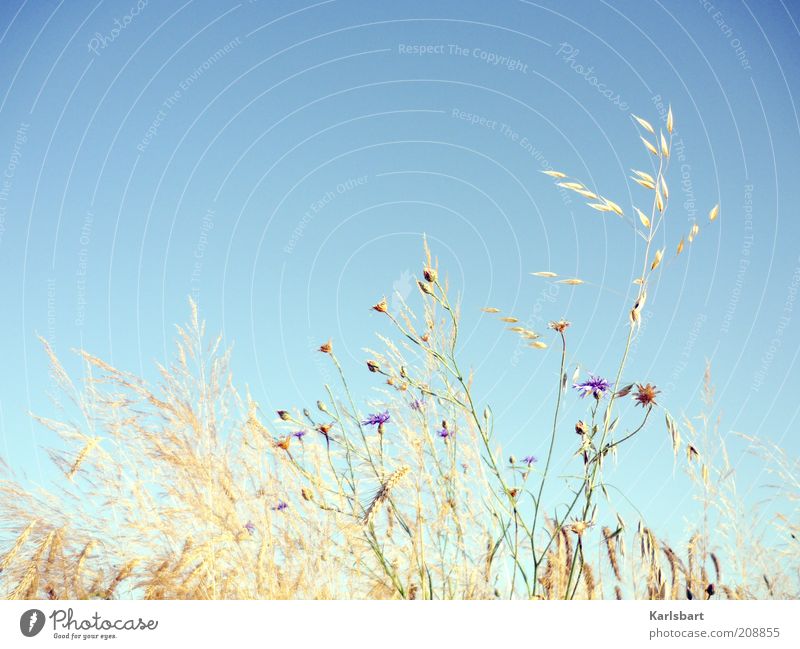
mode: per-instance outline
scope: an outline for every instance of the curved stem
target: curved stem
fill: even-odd
[[[557,430],[558,417],[562,398],[562,383],[564,375],[566,352],[566,341],[563,331],[560,331],[562,346],[561,361],[557,389],[557,397],[556,406],[553,418],[553,422],[550,441],[545,465],[534,508],[534,514],[532,522],[530,539],[534,563],[533,584],[533,595],[536,595],[538,568],[544,553],[537,558],[535,548],[535,541],[534,536],[539,513],[539,509],[546,481],[548,477],[555,441]]]

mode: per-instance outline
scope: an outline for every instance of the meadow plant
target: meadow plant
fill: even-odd
[[[689,540],[685,560],[642,523],[629,530],[619,513],[604,509],[604,464],[619,448],[651,424],[660,409],[677,460],[683,445],[680,428],[694,435],[691,419],[679,425],[659,401],[659,390],[644,377],[629,383],[623,380],[632,343],[638,334],[649,289],[665,265],[666,248],[655,249],[669,204],[668,171],[673,122],[670,109],[662,132],[640,117],[633,118],[653,163],[650,172],[634,171],[631,179],[647,191],[648,208],[627,213],[615,202],[560,171],[545,171],[560,187],[579,194],[593,210],[628,222],[641,242],[643,260],[617,365],[609,376],[568,376],[570,321],[553,319],[545,332],[532,331],[496,307],[486,307],[530,347],[543,350],[555,339],[559,352],[552,379],[557,386],[545,455],[505,458],[495,436],[502,425],[476,395],[459,340],[460,306],[427,246],[418,286],[421,308],[413,309],[399,294],[390,307],[385,296],[370,308],[394,335],[380,333],[381,350],[369,350],[363,368],[381,382],[378,399],[357,400],[331,339],[317,349],[335,369],[336,385],[325,385],[316,403],[266,414],[249,393],[236,389],[220,337],[209,344],[194,301],[188,325],[178,328],[173,362],[158,367],[160,382],[154,385],[80,350],[86,380],[75,384],[45,341],[54,380],[66,397],[58,400],[59,418],[36,418],[65,442],[50,455],[65,478],[51,489],[26,487],[7,470],[0,486],[3,528],[0,561],[0,595],[9,598],[386,598],[429,599],[522,598],[551,599],[596,598],[775,597],[796,591],[796,577],[737,568],[723,581],[720,557],[713,552],[708,523]],[[718,505],[731,467],[710,465],[708,445],[693,440],[686,444],[686,470],[706,487],[703,496],[731,526],[740,511]],[[565,479],[571,495],[566,502],[553,502],[555,444],[572,439],[578,471]],[[566,398],[582,398],[587,406],[586,418],[565,425],[561,413]],[[723,552],[727,560],[746,562],[749,539],[740,538]],[[779,472],[796,503],[797,472],[785,458]],[[577,287],[585,282],[547,270],[532,273],[544,280]],[[621,401],[630,400],[638,417],[628,426],[620,423]],[[700,234],[697,224],[675,246],[675,257]],[[784,531],[796,530],[796,510],[783,519]],[[796,569],[797,546],[785,549]],[[598,550],[597,558],[587,550],[590,539]]]

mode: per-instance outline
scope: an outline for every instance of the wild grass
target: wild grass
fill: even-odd
[[[642,308],[659,273],[699,236],[695,224],[670,254],[655,245],[670,201],[667,179],[673,122],[671,109],[662,132],[635,116],[652,163],[650,172],[634,171],[632,179],[646,190],[647,211],[634,207],[632,218],[615,202],[562,173],[548,170],[560,186],[585,197],[590,207],[633,228],[641,241],[642,267],[613,379],[574,376],[571,382],[588,405],[585,419],[567,423],[561,411],[570,389],[569,321],[553,319],[547,332],[533,332],[496,307],[485,307],[530,347],[541,350],[556,342],[558,366],[551,368],[556,397],[543,459],[506,457],[497,442],[504,425],[475,393],[459,337],[460,307],[426,245],[416,308],[401,300],[390,310],[385,297],[371,307],[381,320],[380,349],[370,351],[363,368],[383,384],[379,398],[366,401],[353,394],[332,340],[321,344],[318,351],[335,370],[336,383],[322,387],[317,403],[266,414],[248,392],[237,388],[230,370],[230,354],[219,337],[210,340],[193,301],[188,324],[178,328],[173,361],[157,368],[160,381],[153,384],[80,350],[84,380],[75,383],[44,340],[53,379],[62,393],[55,416],[35,418],[63,440],[50,456],[64,478],[48,489],[25,486],[6,469],[0,487],[4,545],[0,554],[0,597],[19,599],[148,598],[215,599],[350,598],[457,599],[746,598],[795,597],[798,591],[797,464],[764,441],[748,440],[774,474],[787,510],[769,515],[778,537],[794,539],[777,548],[747,522],[767,520],[745,509],[718,424],[709,420],[713,394],[709,373],[706,383],[706,408],[699,418],[678,421],[657,400],[659,392],[651,383],[624,381],[630,349],[640,330]],[[664,419],[677,461],[693,479],[702,514],[682,549],[670,546],[641,521],[629,526],[609,502],[604,465],[628,440]],[[555,476],[555,448],[572,444],[574,472]],[[579,287],[584,281],[548,270],[534,273],[544,280]],[[623,399],[642,406],[633,422],[621,421]],[[563,503],[553,500],[566,486],[570,495]]]

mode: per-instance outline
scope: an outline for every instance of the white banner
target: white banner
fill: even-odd
[[[427,602],[265,601],[216,602],[198,601],[46,601],[0,602],[0,647],[74,647],[95,646],[178,649],[198,642],[197,647],[273,646],[373,648],[446,647],[490,647],[549,642],[568,648],[584,646],[635,647],[683,646],[696,641],[692,646],[747,647],[800,647],[800,601],[709,601],[656,602],[640,601],[511,601]]]

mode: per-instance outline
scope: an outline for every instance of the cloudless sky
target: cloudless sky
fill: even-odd
[[[647,204],[647,192],[629,182],[630,168],[652,169],[630,112],[661,125],[669,102],[677,120],[670,173],[671,205],[662,238],[668,258],[696,220],[701,233],[681,257],[665,266],[649,297],[642,330],[624,378],[659,385],[662,403],[678,416],[697,414],[706,359],[711,360],[722,433],[742,432],[776,441],[797,458],[797,373],[800,271],[798,74],[798,7],[792,2],[528,2],[182,1],[3,1],[0,13],[0,270],[3,312],[0,342],[0,452],[11,467],[37,482],[49,474],[43,447],[54,441],[27,413],[51,414],[47,361],[36,335],[46,338],[72,371],[80,368],[70,349],[83,347],[122,368],[156,379],[153,363],[170,357],[175,324],[188,319],[187,297],[196,296],[209,327],[234,345],[233,373],[266,411],[315,403],[330,375],[315,348],[331,336],[365,409],[376,379],[363,370],[364,346],[376,347],[388,324],[368,308],[383,295],[417,299],[414,276],[421,272],[423,232],[463,304],[462,358],[476,371],[476,395],[495,409],[499,441],[516,454],[544,454],[558,368],[558,349],[526,350],[483,306],[497,307],[543,332],[549,319],[569,318],[570,367],[614,377],[643,258],[641,242],[622,219],[588,209],[577,195],[564,195],[541,170],[553,168],[573,174],[631,211]],[[621,454],[616,480],[646,516],[679,528],[689,503],[688,485],[674,476],[669,439],[660,417]],[[756,503],[768,476],[743,456],[744,443],[730,436],[741,492]],[[579,288],[550,284],[529,274],[543,269],[586,280]],[[565,437],[586,406],[570,393],[562,426]],[[566,466],[573,440],[559,446],[559,465]],[[709,225],[707,211],[718,202],[722,216]]]

